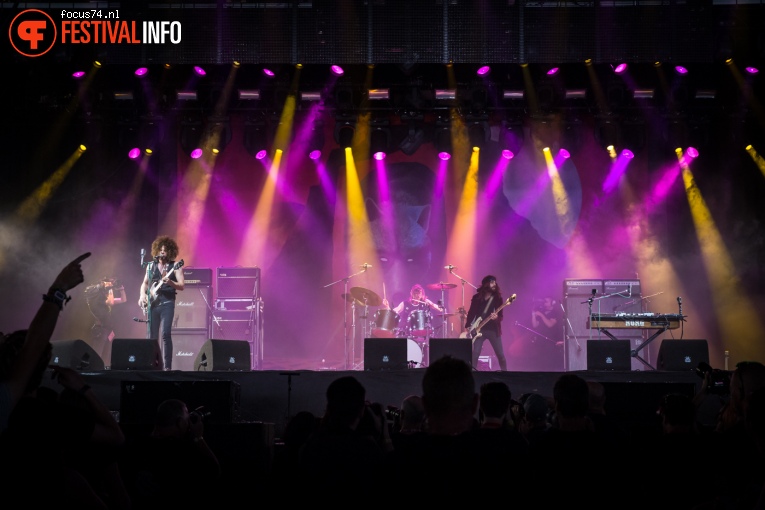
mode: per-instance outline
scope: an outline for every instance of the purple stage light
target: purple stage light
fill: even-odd
[[[451,155],[447,152],[441,152],[437,155],[440,159],[445,161],[450,159]]]
[[[697,158],[699,155],[699,153],[697,149],[693,147],[688,147],[687,151],[687,155],[692,158]]]
[[[79,79],[83,77],[84,77],[85,73],[84,71],[77,71],[72,74],[72,78]]]
[[[747,66],[745,69],[747,73],[751,74],[752,75],[758,74],[759,71],[758,68],[751,66]]]
[[[309,157],[310,159],[315,160],[319,159],[321,156],[321,151],[319,150],[312,150],[311,152],[310,150]]]
[[[683,75],[689,74],[688,73],[688,69],[683,66],[677,65],[679,66],[675,66],[675,70],[678,74]]]
[[[193,159],[197,159],[201,157],[203,153],[203,152],[201,148],[196,148],[191,152],[190,157]]]
[[[622,152],[622,156],[628,159],[630,159],[634,158],[634,155],[632,151],[628,149],[624,149]]]
[[[330,70],[331,68],[332,73],[338,76],[344,75],[344,71],[342,67],[338,65],[331,65]]]
[[[201,76],[205,76],[206,74],[206,72],[202,67],[198,66],[194,66],[194,70],[197,75]]]
[[[477,71],[476,72],[478,76],[484,76],[488,74],[490,70],[490,66],[486,65],[479,67]]]
[[[263,150],[258,151],[256,155],[256,159],[261,160],[265,158],[267,154],[267,151],[263,149]]]
[[[141,152],[139,148],[136,147],[131,149],[128,153],[128,157],[131,159],[137,159],[140,155]]]
[[[614,70],[615,74],[620,75],[627,71],[628,66],[626,63],[621,63],[616,66]]]
[[[546,74],[549,76],[551,76],[555,75],[559,72],[559,68],[557,67],[553,67],[549,69]]]
[[[275,75],[274,71],[271,70],[267,68],[264,68],[263,71],[264,74],[269,77],[274,77]]]
[[[564,148],[562,148],[559,150],[559,154],[562,158],[566,159],[570,158],[570,154],[569,151]]]
[[[374,152],[373,158],[378,161],[384,160],[386,156],[385,152],[376,152],[375,154]]]
[[[502,151],[502,157],[509,160],[513,158],[514,157],[514,153],[511,150],[505,149],[503,150]]]
[[[136,76],[141,77],[147,74],[148,72],[148,68],[144,67],[140,67],[135,70],[134,73]]]

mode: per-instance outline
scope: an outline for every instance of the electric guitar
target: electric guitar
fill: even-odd
[[[486,324],[492,320],[491,314],[490,316],[483,320],[480,316],[475,319],[468,331],[460,334],[460,338],[470,338],[474,339],[481,336],[481,330]],[[494,313],[497,313],[510,304],[516,299],[517,295],[515,294],[506,299],[502,305],[496,309]]]
[[[154,282],[149,290],[149,306],[153,306],[155,305],[159,295],[159,290],[162,285],[168,280],[174,271],[179,269],[183,267],[184,263],[183,258],[174,264],[172,268],[168,271],[164,277]]]

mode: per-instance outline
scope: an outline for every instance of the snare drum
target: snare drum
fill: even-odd
[[[374,316],[375,327],[372,330],[372,337],[383,338],[393,338],[397,336],[397,329],[400,319],[398,314],[394,311],[390,309],[379,309]]]
[[[409,336],[430,336],[430,311],[418,309],[410,312],[407,323],[408,327]]]
[[[407,362],[414,368],[419,368],[422,364],[423,358],[423,354],[421,345],[417,342],[411,339],[407,339]]]

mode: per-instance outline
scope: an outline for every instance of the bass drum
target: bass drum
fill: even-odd
[[[396,312],[390,309],[379,309],[374,316],[374,326],[371,331],[372,337],[381,338],[393,338],[397,336],[397,330],[400,318]]]
[[[417,342],[411,339],[407,339],[407,359],[408,365],[412,368],[418,368],[422,366],[423,358],[423,353],[421,345]]]

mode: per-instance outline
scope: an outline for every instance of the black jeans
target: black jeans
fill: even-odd
[[[160,338],[160,325],[161,327],[161,343],[164,368],[169,371],[172,367],[173,353],[172,332],[172,328],[174,317],[175,305],[175,301],[170,300],[163,301],[151,307],[150,319],[147,327],[148,337],[156,341]]]
[[[477,369],[479,357],[485,340],[489,341],[497,358],[501,371],[507,371],[507,363],[503,348],[501,336],[494,330],[482,330],[481,335],[473,340],[472,355],[472,360],[473,368]]]

